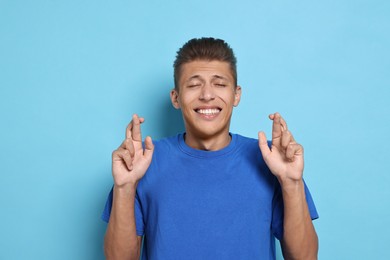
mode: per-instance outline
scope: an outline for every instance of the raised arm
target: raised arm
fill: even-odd
[[[303,152],[303,147],[295,141],[294,137],[288,129],[285,120],[277,113],[268,116],[273,120],[272,137],[272,144],[270,149],[264,132],[259,132],[259,146],[263,156],[264,160],[272,173],[276,176],[281,186],[284,205],[284,229],[283,238],[281,242],[283,254],[285,259],[304,259],[306,260],[317,259],[318,247],[318,240],[317,235],[313,226],[305,196],[304,185],[302,177],[304,165]]]
[[[151,162],[154,148],[151,137],[146,137],[145,142],[145,149],[143,149],[142,143],[141,128],[140,126],[145,120],[134,114],[132,120],[126,130],[126,138],[118,149],[113,152],[112,157],[112,172],[114,180],[113,198],[111,214],[106,233],[104,245],[105,253],[107,259],[139,259],[141,246],[142,237],[137,236],[134,212],[134,208],[136,189],[139,180],[143,177]]]

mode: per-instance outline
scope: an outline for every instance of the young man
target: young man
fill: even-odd
[[[105,252],[108,259],[139,259],[142,250],[142,259],[275,259],[275,237],[280,240],[285,259],[317,259],[318,241],[312,222],[318,216],[309,192],[303,181],[303,148],[295,141],[284,120],[277,112],[268,116],[273,122],[271,143],[267,142],[264,132],[259,132],[258,140],[230,133],[229,129],[233,108],[239,104],[241,96],[241,87],[237,85],[236,59],[231,48],[222,40],[210,38],[191,39],[178,51],[174,67],[175,88],[171,92],[171,100],[174,107],[182,110],[186,133],[153,142],[150,137],[146,137],[143,147],[140,126],[145,119],[134,115],[126,131],[126,139],[112,155],[112,172],[115,185],[109,196],[103,216],[108,225],[105,240]]]

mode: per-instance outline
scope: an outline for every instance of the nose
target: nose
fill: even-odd
[[[199,98],[200,100],[209,101],[215,99],[215,94],[213,89],[211,85],[209,84],[204,84],[201,89],[201,92]]]

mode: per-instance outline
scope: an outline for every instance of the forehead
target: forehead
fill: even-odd
[[[234,81],[234,78],[232,74],[230,66],[228,62],[212,60],[212,61],[196,60],[198,61],[193,61],[186,63],[182,65],[181,71],[180,82],[184,82],[193,78],[202,78],[206,79],[211,78],[224,78],[228,80]]]

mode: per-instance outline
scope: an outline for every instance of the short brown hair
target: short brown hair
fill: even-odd
[[[215,60],[229,63],[232,74],[235,82],[235,86],[237,86],[237,78],[236,65],[237,61],[233,51],[231,47],[223,40],[209,37],[209,38],[204,37],[202,38],[195,38],[190,40],[183,45],[177,52],[176,58],[174,62],[174,78],[175,88],[178,92],[179,88],[179,80],[181,72],[181,68],[183,64],[194,61],[199,60],[204,60],[211,61]]]

